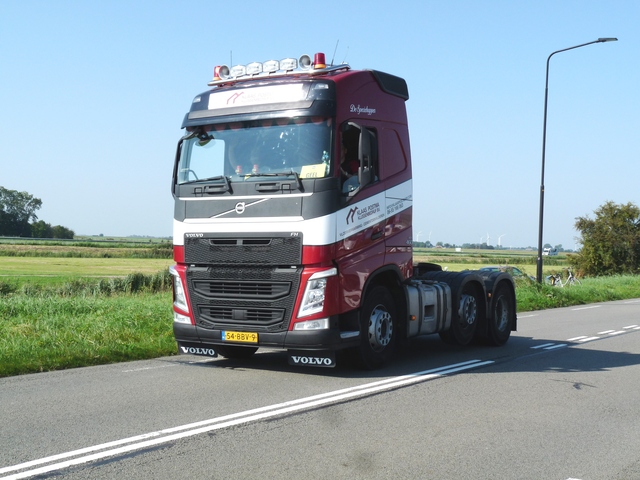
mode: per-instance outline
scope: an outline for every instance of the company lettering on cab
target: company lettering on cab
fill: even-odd
[[[376,113],[376,109],[374,108],[369,108],[368,106],[364,107],[362,107],[359,105],[350,104],[350,112],[352,113],[356,113],[359,115],[362,113],[366,114],[369,116]]]

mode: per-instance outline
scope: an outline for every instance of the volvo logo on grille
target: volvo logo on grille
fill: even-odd
[[[211,218],[219,218],[233,213],[234,211],[238,215],[242,215],[247,208],[257,205],[261,203],[269,201],[269,198],[263,198],[249,203],[245,202],[240,202],[236,203],[234,207],[224,211],[212,216]]]

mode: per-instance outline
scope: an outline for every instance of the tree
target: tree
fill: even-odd
[[[73,239],[75,234],[75,232],[74,231],[62,226],[58,225],[53,227],[52,228],[52,236],[53,238],[64,239]]]
[[[576,220],[575,227],[581,234],[582,248],[578,255],[573,255],[570,259],[570,263],[585,275],[635,274],[640,272],[640,209],[635,204],[631,203],[617,205],[613,201],[609,201],[595,210],[595,219],[580,216]]]
[[[41,208],[43,202],[39,199],[34,197],[27,192],[19,192],[15,190],[8,190],[0,185],[0,235],[9,236],[31,236],[31,228],[30,221],[37,219],[35,211]]]
[[[53,232],[51,224],[45,222],[41,220],[34,222],[31,226],[31,236],[35,238],[52,238]]]

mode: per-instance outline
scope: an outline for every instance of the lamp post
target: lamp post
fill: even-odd
[[[597,40],[552,52],[548,57],[546,64],[546,74],[545,89],[544,110],[543,129],[542,152],[541,183],[540,188],[539,226],[538,239],[537,266],[537,282],[542,284],[542,264],[543,236],[543,222],[544,200],[544,179],[545,161],[546,139],[547,113],[548,94],[549,72],[549,66],[551,57],[555,54],[597,43],[601,43],[617,41],[617,38],[598,38]]]

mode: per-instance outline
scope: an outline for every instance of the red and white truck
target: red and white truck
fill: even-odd
[[[337,352],[349,349],[366,368],[378,368],[411,337],[438,333],[447,342],[464,345],[476,339],[495,345],[503,345],[517,325],[514,281],[506,272],[448,272],[433,264],[413,264],[412,236],[413,190],[409,136],[405,104],[409,97],[404,79],[375,70],[352,70],[347,64],[327,65],[322,54],[246,65],[216,67],[210,90],[196,96],[182,124],[186,134],[179,142],[173,174],[172,192],[175,199],[173,234],[175,265],[170,268],[174,281],[174,333],[180,353],[237,358],[251,356],[261,347],[287,350],[290,364],[334,367]],[[418,188],[428,188],[429,183],[422,179]],[[424,213],[434,206],[418,205]]]

